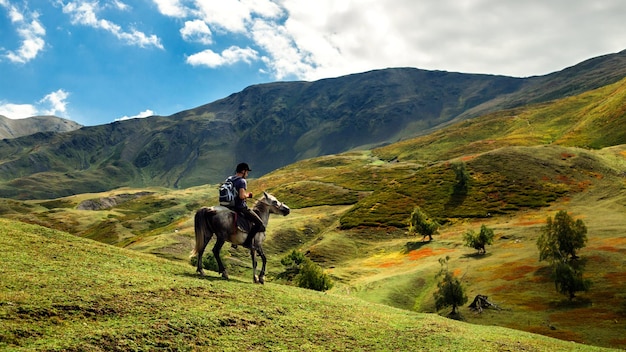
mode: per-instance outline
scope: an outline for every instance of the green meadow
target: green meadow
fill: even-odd
[[[625,129],[626,80],[603,88],[553,102],[492,114],[458,123],[433,133],[380,147],[309,159],[286,166],[249,182],[252,193],[270,192],[293,209],[289,217],[271,217],[265,247],[268,258],[268,284],[252,284],[250,256],[243,250],[225,246],[222,251],[232,280],[222,281],[215,272],[204,278],[196,276],[188,257],[194,241],[193,216],[196,208],[217,203],[216,184],[184,189],[124,189],[45,200],[0,200],[0,271],[0,348],[8,350],[297,350],[552,351],[626,349],[626,265],[626,140]],[[556,292],[547,262],[540,262],[536,242],[546,219],[565,209],[573,218],[583,220],[588,229],[586,246],[578,252],[593,286],[570,301]],[[449,257],[450,268],[461,281],[470,300],[484,294],[500,308],[477,313],[461,306],[462,322],[444,318],[450,308],[436,311],[434,300],[440,258]],[[325,293],[296,288],[278,278],[284,268],[279,261],[295,248],[320,265],[336,284]],[[408,218],[417,205],[443,225],[432,242],[408,233]],[[484,256],[464,245],[463,236],[469,230],[478,231],[483,224],[494,230],[496,237]],[[455,165],[463,165],[471,176],[465,193],[455,192]]]

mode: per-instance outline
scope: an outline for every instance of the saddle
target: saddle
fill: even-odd
[[[245,233],[248,233],[251,229],[251,223],[246,218],[242,216],[237,212],[233,210],[235,220],[234,221],[235,225],[236,223],[236,228]]]
[[[247,234],[251,229],[251,223],[243,216],[236,211],[225,206],[220,205],[212,207],[215,212],[229,212],[233,213],[234,217],[233,226],[233,233],[235,233],[239,230]]]

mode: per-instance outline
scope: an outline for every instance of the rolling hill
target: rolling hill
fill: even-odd
[[[626,77],[626,50],[618,53],[591,59],[562,71],[544,76],[521,78],[421,70],[412,68],[391,68],[312,82],[281,82],[252,86],[223,99],[166,117],[159,116],[88,127],[65,133],[41,133],[14,139],[0,141],[0,196],[17,199],[47,199],[82,193],[104,191],[123,186],[134,187],[158,186],[181,189],[223,180],[237,162],[245,160],[252,164],[256,177],[299,160],[357,149],[367,149],[425,134],[456,122],[495,112],[572,96],[617,82]]]
[[[508,327],[587,345],[556,345],[556,350],[583,349],[590,345],[625,349],[626,298],[623,293],[626,217],[626,155],[624,99],[626,80],[564,98],[495,112],[440,128],[430,133],[383,146],[306,159],[282,167],[250,182],[251,192],[270,191],[294,210],[287,218],[273,218],[268,226],[269,282],[280,284],[281,258],[296,248],[324,268],[337,284],[328,294],[360,302],[389,306],[412,312],[446,314],[435,309],[433,298],[440,258],[450,257],[451,269],[463,281],[470,299],[478,294],[487,295],[503,309],[475,314],[462,307],[468,322],[478,325]],[[181,189],[151,187],[127,188],[42,200],[0,199],[0,214],[3,218],[40,225],[138,252],[147,253],[186,265],[178,276],[194,276],[187,257],[193,241],[193,212],[201,206],[216,203],[216,188],[211,184]],[[547,264],[538,261],[536,240],[547,218],[562,209],[584,221],[588,229],[588,245],[579,252],[585,264],[585,276],[594,282],[590,291],[570,302],[555,291]],[[407,233],[407,220],[414,206],[420,206],[443,225],[432,243]],[[494,229],[496,240],[483,257],[463,245],[463,233],[481,228],[482,224]],[[225,247],[222,253],[232,274],[248,277],[250,264],[245,251]],[[466,193],[455,193],[455,165],[464,165],[470,176]],[[459,344],[460,348],[549,350],[553,348],[524,345],[492,347]],[[483,327],[471,326],[464,333],[482,335]],[[107,339],[120,343],[117,333],[108,332]],[[382,349],[381,345],[366,343],[363,348]],[[492,335],[480,340],[502,341]],[[395,348],[404,349],[407,345],[400,340]],[[231,342],[235,335],[219,335]],[[143,309],[137,314],[154,318]],[[161,300],[169,295],[153,294]],[[448,326],[447,331],[460,331]]]
[[[237,278],[226,281],[214,278],[201,279],[189,274],[189,266],[79,238],[62,232],[2,219],[0,223],[0,271],[4,280],[0,289],[0,348],[9,351],[44,350],[48,351],[209,350],[237,351],[246,350],[298,350],[302,351],[383,350],[474,351],[528,350],[533,351],[564,351],[574,349],[582,351],[602,351],[607,350],[505,328],[469,325],[434,315],[411,312],[335,294],[327,294],[280,285],[270,284],[263,286],[244,283]]]

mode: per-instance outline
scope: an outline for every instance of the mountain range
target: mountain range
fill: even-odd
[[[278,82],[252,86],[218,101],[168,116],[156,116],[76,129],[76,124],[63,131],[42,129],[36,133],[15,138],[6,138],[0,141],[0,197],[19,199],[49,199],[75,194],[104,191],[124,186],[135,187],[161,186],[171,188],[181,188],[221,182],[241,160],[252,165],[253,177],[259,177],[271,171],[304,159],[359,149],[378,147],[429,133],[454,123],[495,112],[572,96],[614,83],[626,77],[626,51],[593,58],[555,73],[525,78],[422,70],[413,68],[390,68],[310,82]]]

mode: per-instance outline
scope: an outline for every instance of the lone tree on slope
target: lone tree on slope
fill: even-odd
[[[422,239],[423,241],[427,236],[431,242],[432,236],[437,233],[440,226],[435,220],[430,219],[426,213],[422,211],[420,207],[415,207],[411,215],[409,222],[409,234],[419,234],[423,236]]]
[[[464,305],[468,300],[460,280],[453,275],[448,269],[448,265],[449,257],[444,258],[440,258],[439,261],[441,268],[439,272],[436,276],[436,278],[441,278],[441,281],[437,285],[438,289],[434,294],[435,302],[437,310],[450,306],[452,306],[452,311],[447,316],[456,319],[460,319],[462,318],[457,309],[460,306]]]
[[[476,249],[478,252],[478,254],[486,254],[485,246],[493,244],[494,231],[483,224],[481,227],[480,231],[477,235],[473,230],[470,230],[464,235],[465,245],[472,248]]]
[[[537,246],[540,252],[540,261],[547,260],[552,263],[556,261],[561,262],[566,262],[577,259],[576,251],[584,247],[587,240],[587,228],[581,219],[574,221],[566,211],[562,210],[555,215],[554,221],[551,217],[548,217],[546,226],[542,228],[541,233],[537,241]]]
[[[540,261],[546,260],[550,262],[552,266],[552,274],[557,292],[567,296],[571,300],[575,297],[575,293],[581,291],[588,291],[591,285],[591,281],[583,278],[583,264],[577,261],[578,257],[576,251],[585,246],[587,229],[582,220],[578,220],[574,221],[566,211],[559,211],[555,216],[554,220],[549,216],[547,220],[547,224],[543,229],[537,241],[537,246],[540,253]]]

